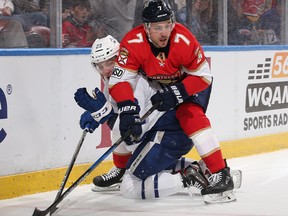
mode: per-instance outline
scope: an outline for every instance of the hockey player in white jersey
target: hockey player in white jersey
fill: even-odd
[[[193,160],[185,160],[182,156],[188,153],[193,146],[192,141],[183,133],[175,116],[175,111],[161,112],[155,111],[142,123],[143,133],[137,138],[131,137],[131,140],[118,146],[113,153],[113,159],[115,166],[108,173],[94,177],[93,182],[97,188],[107,188],[122,182],[121,188],[121,193],[128,198],[156,198],[170,195],[178,192],[185,187],[196,186],[199,190],[207,186],[208,182],[199,168],[197,162],[191,163]],[[96,87],[93,98],[88,94],[85,88],[79,88],[75,94],[75,99],[79,106],[86,110],[82,115],[80,121],[81,129],[88,128],[91,133],[102,123],[107,122],[112,131],[112,140],[117,140],[120,136],[118,112],[114,101],[109,97],[108,90],[108,80],[113,70],[115,57],[118,53],[119,47],[119,43],[111,36],[96,40],[92,46],[91,55],[91,61],[93,66],[100,74],[104,82],[104,94]],[[158,83],[147,81],[145,77],[139,76],[135,93],[139,105],[140,111],[140,117],[152,106],[150,98],[160,87]],[[133,107],[129,107],[127,111],[119,113],[121,115],[126,112],[133,112]],[[127,170],[123,182],[122,178],[127,167]],[[131,151],[133,154],[131,158]]]
[[[145,179],[167,168],[171,176],[178,179],[177,184],[185,187],[195,183],[192,177],[188,178],[194,172],[194,168],[198,165],[189,166],[192,160],[186,159],[182,159],[178,161],[181,157],[189,152],[192,148],[193,144],[181,130],[175,117],[175,111],[165,112],[154,111],[146,120],[142,126],[143,131],[140,137],[136,140],[131,140],[130,145],[124,144],[117,147],[113,153],[113,160],[116,166],[106,174],[94,177],[93,182],[97,188],[106,188],[121,182],[126,169],[126,165],[132,153],[137,146],[137,153],[134,158],[140,155],[148,161],[156,165],[149,164],[150,170],[146,170],[145,174],[138,177]],[[119,44],[112,36],[108,35],[107,37],[96,40],[93,44],[90,57],[93,66],[100,74],[104,82],[104,87],[103,94],[97,87],[94,92],[94,98],[89,95],[85,88],[79,88],[75,94],[75,99],[79,106],[87,110],[81,115],[80,122],[81,129],[88,128],[91,133],[101,124],[107,121],[112,133],[112,140],[117,140],[120,136],[119,126],[115,102],[109,96],[107,83],[113,69],[115,57],[118,54]],[[140,116],[144,114],[152,105],[150,99],[153,94],[160,88],[159,84],[155,82],[149,82],[143,77],[139,77],[135,94],[138,100],[138,103],[141,108],[140,112]],[[130,173],[140,172],[139,170],[147,169],[148,165],[141,162],[138,169],[134,162],[132,166],[134,171],[130,171]],[[164,159],[158,156],[156,157],[161,160],[161,164],[156,161],[153,155],[160,153],[159,151],[163,151],[167,153],[162,155],[167,159],[163,165]],[[168,150],[164,148],[160,148],[156,151],[149,151],[154,146],[150,143],[155,143],[155,147],[160,146],[160,143],[166,143]],[[146,157],[141,150],[144,146],[146,153],[151,153],[153,156]],[[173,188],[172,193],[180,189],[171,185],[168,185]],[[168,151],[173,152],[170,156]],[[145,146],[150,146],[148,150]],[[173,169],[173,175],[170,173]],[[122,167],[118,167],[119,163]],[[130,163],[135,160],[132,159]],[[170,162],[170,158],[173,158]]]

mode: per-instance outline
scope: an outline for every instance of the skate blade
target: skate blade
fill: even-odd
[[[191,199],[198,200],[202,200],[203,198],[201,194],[201,190],[193,186],[191,186],[183,189],[183,193],[188,193],[188,194]]]
[[[233,181],[234,185],[234,189],[239,189],[241,187],[242,183],[242,171],[240,170],[231,170],[230,174],[231,174]]]
[[[108,187],[104,187],[94,186],[91,190],[94,192],[105,192],[109,191],[107,192],[112,191],[120,191],[120,184],[115,184],[113,185],[112,185]]]
[[[234,194],[232,190],[230,191],[226,191],[222,193],[214,194],[210,194],[202,196],[204,197],[204,203],[207,204],[219,204],[224,203],[235,202],[237,200],[235,195]]]

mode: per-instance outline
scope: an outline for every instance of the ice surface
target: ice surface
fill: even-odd
[[[205,205],[199,196],[196,200],[183,193],[181,193],[165,198],[154,200],[129,200],[122,197],[118,191],[97,193],[91,191],[92,185],[78,186],[59,204],[59,209],[52,215],[59,216],[100,216],[105,215],[130,216],[174,216],[193,215],[210,216],[222,216],[226,215],[237,216],[288,216],[288,149],[279,151],[247,157],[230,159],[227,161],[229,166],[234,169],[240,169],[243,173],[243,178],[242,187],[235,191],[237,198],[237,202],[224,204],[212,205]],[[35,206],[42,210],[48,208],[53,202],[58,191],[52,191],[50,192],[20,197],[6,200],[0,200],[0,216],[32,216]]]

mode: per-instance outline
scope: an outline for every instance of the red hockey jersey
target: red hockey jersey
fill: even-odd
[[[128,32],[121,42],[119,55],[117,59],[115,69],[109,81],[110,89],[110,93],[116,102],[128,99],[133,100],[133,89],[135,85],[137,74],[141,69],[149,79],[156,80],[162,83],[167,84],[179,81],[183,82],[188,93],[192,95],[206,88],[211,81],[211,73],[202,48],[196,39],[187,28],[180,24],[176,23],[174,28],[171,33],[170,38],[168,55],[160,51],[157,56],[154,55],[145,32],[143,25],[137,27]],[[200,84],[199,88],[197,88],[198,83]]]

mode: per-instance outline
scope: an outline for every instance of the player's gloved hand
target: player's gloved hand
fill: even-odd
[[[128,132],[126,131],[131,131],[131,135],[124,139],[127,145],[132,145],[134,141],[137,141],[140,137],[142,133],[142,124],[139,115],[140,109],[139,105],[135,103],[130,100],[126,100],[118,103],[117,104],[120,117],[120,128],[119,126],[121,136],[124,137]]]
[[[85,129],[89,129],[87,130],[91,133],[93,133],[96,128],[98,128],[99,124],[98,122],[94,120],[94,119],[88,111],[86,111],[81,115],[80,120],[80,126],[83,130]]]
[[[86,88],[80,88],[75,92],[74,97],[75,100],[79,106],[91,113],[91,116],[98,122],[102,124],[106,121],[111,117],[112,117],[114,112],[111,105],[109,101],[107,101],[104,94],[96,87],[93,93],[95,97],[91,97],[87,92]]]
[[[155,103],[160,103],[160,104],[157,109],[159,110],[157,111],[166,111],[174,109],[174,108],[188,98],[189,96],[183,84],[181,83],[177,83],[169,86],[166,86],[162,89],[158,90],[151,98],[152,105],[157,104]]]

